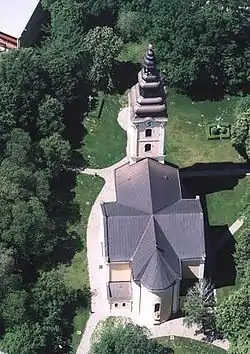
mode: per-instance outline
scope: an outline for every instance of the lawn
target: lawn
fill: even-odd
[[[104,102],[100,118],[95,118],[88,116],[85,120],[84,125],[87,132],[84,138],[81,150],[80,151],[87,160],[88,162],[88,166],[92,168],[102,168],[110,166],[117,162],[125,156],[126,144],[126,133],[119,125],[117,121],[118,114],[121,107],[121,95],[105,95]]]
[[[227,352],[226,351],[222,349],[215,346],[194,340],[193,340],[186,338],[178,337],[174,337],[174,339],[170,339],[170,337],[159,337],[161,338],[157,338],[164,346],[172,348],[174,354],[224,354]]]
[[[129,61],[135,63],[140,63],[144,57],[146,51],[149,43],[146,41],[142,42],[137,42],[139,43],[129,42],[124,45],[122,50],[117,59],[121,61]]]
[[[198,162],[223,162],[227,161],[238,162],[243,161],[232,146],[231,140],[207,140],[205,133],[205,126],[209,123],[215,122],[215,119],[222,115],[224,122],[232,123],[234,119],[233,111],[236,98],[232,97],[228,97],[218,102],[206,101],[194,102],[188,97],[170,90],[168,104],[169,120],[167,125],[165,142],[166,152],[166,161],[177,164],[180,167],[186,167]],[[125,156],[126,140],[126,132],[121,128],[117,122],[117,118],[121,105],[121,95],[105,95],[104,104],[100,119],[87,117],[84,124],[87,131],[82,144],[81,152],[88,161],[90,167],[97,168],[107,167],[117,162]]]
[[[170,90],[168,97],[168,106],[169,120],[167,125],[165,145],[166,151],[166,160],[176,164],[180,167],[186,167],[198,162],[217,162],[228,161],[237,162],[242,161],[233,147],[230,140],[207,140],[205,133],[206,124],[215,122],[215,119],[221,116],[224,122],[233,123],[234,118],[233,109],[234,111],[236,97],[227,97],[220,101],[202,101],[194,102],[188,97]]]
[[[249,177],[245,177],[244,179],[239,180],[237,185],[231,190],[226,190],[215,193],[209,194],[206,197],[207,205],[209,220],[210,225],[223,225],[228,224],[229,226],[236,221],[236,219],[240,216],[240,212],[242,207],[242,200],[250,181]]]
[[[75,190],[75,199],[80,203],[81,219],[75,226],[71,226],[81,237],[83,248],[81,251],[76,253],[70,265],[62,265],[59,271],[63,272],[66,284],[76,289],[81,289],[85,286],[89,286],[86,249],[86,234],[88,219],[93,203],[104,185],[104,181],[99,177],[81,174],[77,176],[77,184]],[[74,319],[74,332],[72,338],[72,347],[76,348],[79,344],[84,329],[89,316],[89,309],[80,308],[77,312]]]

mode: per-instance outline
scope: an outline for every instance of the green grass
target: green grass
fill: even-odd
[[[174,354],[221,354],[226,353],[226,351],[222,349],[209,344],[208,344],[194,340],[188,339],[189,338],[176,337],[172,340],[168,337],[161,337],[157,339],[164,345],[164,346],[172,348],[174,350]]]
[[[122,50],[117,59],[121,61],[129,61],[135,63],[141,62],[145,54],[146,50],[148,46],[148,41],[145,41],[136,43],[129,42],[124,45]]]
[[[75,190],[76,195],[75,199],[80,203],[81,219],[76,225],[69,227],[75,230],[81,237],[83,248],[81,251],[76,253],[70,265],[61,265],[59,270],[63,273],[66,285],[74,288],[75,289],[83,289],[84,286],[89,286],[88,270],[87,265],[86,242],[86,232],[89,215],[93,204],[104,184],[104,180],[98,177],[87,175],[81,174],[77,176],[77,184]],[[72,347],[76,348],[80,342],[82,334],[89,316],[89,309],[79,308],[74,319],[74,331],[72,337]],[[76,334],[80,330],[81,334]]]
[[[234,119],[233,109],[234,110],[236,97],[228,97],[218,102],[204,101],[194,102],[188,97],[170,90],[168,94],[168,105],[169,121],[167,125],[165,145],[166,149],[166,160],[176,164],[180,167],[186,167],[198,162],[211,162],[232,161],[237,162],[241,161],[240,157],[232,146],[230,139],[221,141],[207,140],[205,132],[205,128],[206,124],[215,122],[216,117],[222,116],[224,122],[232,123]]]
[[[118,114],[121,107],[121,95],[104,95],[104,104],[100,118],[86,118],[84,125],[87,131],[87,134],[84,138],[81,150],[80,150],[83,155],[88,161],[89,167],[96,168],[102,168],[107,167],[117,162],[125,156],[126,144],[126,133],[119,125],[117,121]]]
[[[245,177],[244,179],[240,180],[233,190],[226,190],[215,193],[209,194],[206,196],[208,213],[210,225],[221,225],[228,224],[229,226],[236,221],[237,218],[241,216],[240,212],[242,208],[242,201],[243,197],[246,192],[247,188],[249,185],[249,177]]]
[[[205,132],[205,128],[206,124],[215,122],[216,117],[222,116],[224,122],[233,123],[234,117],[233,113],[236,97],[228,97],[223,100],[216,102],[206,101],[198,102],[194,102],[188,97],[171,90],[168,94],[168,104],[169,120],[167,125],[165,142],[166,152],[166,160],[176,164],[180,167],[184,167],[189,166],[198,162],[223,162],[227,161],[238,162],[243,161],[233,147],[230,140],[207,140]],[[121,95],[105,95],[103,110],[100,118],[87,118],[85,122],[85,126],[87,133],[83,141],[82,147],[80,151],[89,162],[89,166],[95,168],[101,168],[110,166],[125,156],[126,138],[126,132],[121,128],[117,122],[118,113],[121,107]]]
[[[72,354],[75,353],[77,348],[80,343],[80,342],[84,329],[89,318],[89,310],[84,308],[79,308],[74,318],[73,327],[74,325],[74,332],[72,338],[71,344]]]

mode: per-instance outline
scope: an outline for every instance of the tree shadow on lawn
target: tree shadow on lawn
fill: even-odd
[[[53,193],[51,196],[51,205],[53,206],[50,212],[51,216],[55,222],[55,234],[60,235],[58,239],[59,243],[54,249],[53,253],[50,256],[50,262],[53,266],[59,263],[67,263],[71,261],[77,251],[79,251],[82,247],[82,243],[78,234],[74,230],[70,230],[69,225],[73,225],[79,222],[81,217],[80,210],[80,205],[75,200],[75,194],[74,189],[76,186],[76,172],[72,171],[63,171],[54,182],[53,187]]]
[[[137,75],[141,68],[141,66],[139,63],[137,64],[131,62],[121,61],[116,60],[114,64],[113,73],[112,79],[114,84],[114,91],[120,93],[118,94],[122,94],[127,90],[137,83],[138,81]]]
[[[67,104],[65,108],[64,119],[65,129],[64,134],[64,138],[70,142],[72,149],[71,164],[75,167],[82,167],[86,166],[86,162],[82,155],[77,151],[82,145],[82,139],[86,136],[87,132],[83,124],[84,120],[89,108],[88,96],[91,94],[92,90],[87,83],[85,86],[77,89],[77,97],[71,102]]]
[[[212,80],[206,79],[200,79],[193,82],[193,83],[186,91],[187,96],[189,96],[192,101],[203,101],[207,100],[214,101],[219,101],[223,99],[225,95],[225,91],[223,87],[219,85],[215,85],[215,84]]]

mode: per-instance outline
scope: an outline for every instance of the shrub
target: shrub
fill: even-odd
[[[248,111],[249,109],[250,111],[250,95],[245,95],[247,96],[242,97],[238,100],[236,105],[235,112],[237,116]]]
[[[218,127],[216,126],[212,126],[210,130],[212,136],[213,135],[219,135],[220,131]]]

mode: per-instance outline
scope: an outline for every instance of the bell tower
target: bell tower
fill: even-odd
[[[150,44],[146,53],[142,69],[138,74],[138,83],[132,87],[128,95],[129,103],[129,111],[127,135],[127,154],[130,164],[134,163],[143,158],[148,157],[156,159],[161,163],[164,163],[164,150],[165,128],[167,121],[166,98],[165,92],[156,65],[155,54],[152,45]]]

